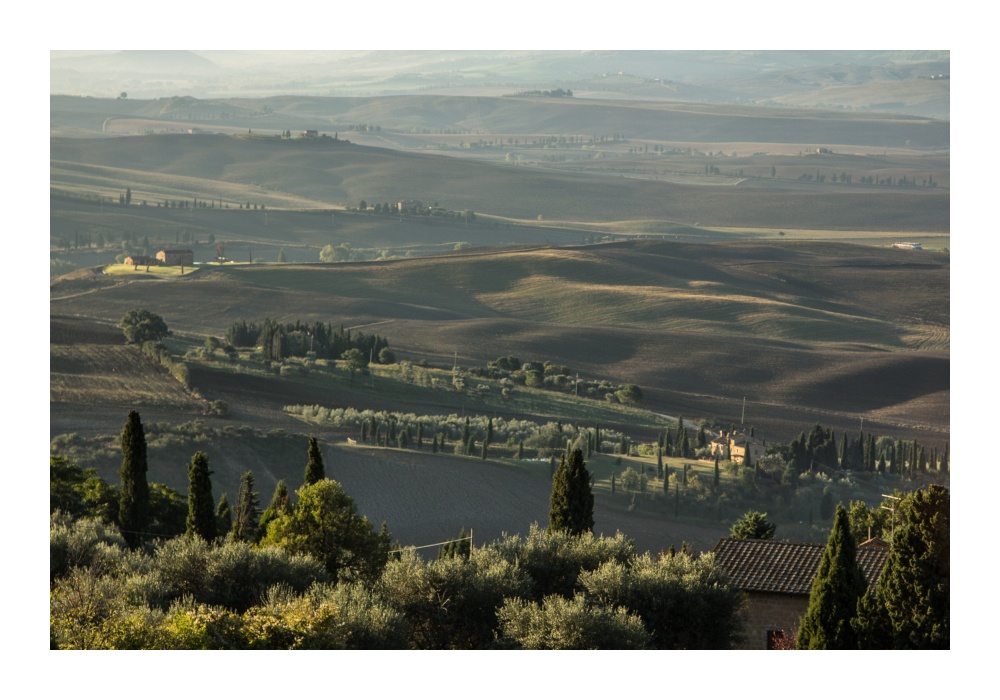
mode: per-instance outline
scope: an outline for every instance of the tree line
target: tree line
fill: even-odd
[[[358,350],[366,360],[370,357],[376,361],[386,363],[395,362],[387,339],[377,334],[369,334],[344,328],[343,324],[336,328],[330,323],[315,322],[311,325],[299,321],[283,323],[268,318],[260,323],[243,320],[235,322],[226,329],[224,336],[227,344],[233,347],[260,347],[266,359],[277,361],[290,357],[310,357],[326,359],[340,359],[348,350]]]

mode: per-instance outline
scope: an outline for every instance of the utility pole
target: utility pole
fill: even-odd
[[[891,507],[881,506],[881,509],[890,510],[891,514],[891,524],[890,547],[891,548],[894,537],[894,531],[895,503],[891,503]],[[883,498],[891,499],[893,501],[900,501],[901,498],[885,494],[882,494]]]

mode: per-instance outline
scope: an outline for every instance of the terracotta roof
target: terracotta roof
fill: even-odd
[[[821,543],[750,539],[722,538],[714,549],[715,560],[729,575],[734,585],[747,592],[777,593],[808,596],[826,545]],[[870,586],[874,588],[889,553],[888,545],[876,540],[870,540],[857,548],[857,560]]]

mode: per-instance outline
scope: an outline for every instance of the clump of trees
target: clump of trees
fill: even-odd
[[[312,357],[326,359],[340,359],[347,350],[357,349],[365,359],[370,357],[381,363],[382,352],[390,347],[388,340],[376,334],[367,334],[344,328],[342,323],[336,330],[331,323],[316,322],[311,325],[298,321],[285,323],[267,319],[260,323],[243,320],[231,324],[224,334],[227,345],[234,347],[260,347],[265,359],[279,361],[288,357]]]
[[[520,359],[509,354],[488,362],[485,367],[470,368],[469,373],[474,376],[482,376],[502,380],[507,379],[515,383],[531,387],[564,392],[586,397],[628,404],[639,403],[643,397],[641,387],[632,383],[620,385],[604,380],[594,380],[580,379],[568,366],[550,361],[534,361],[522,363]]]
[[[134,308],[126,313],[119,322],[118,327],[122,329],[127,344],[141,345],[147,341],[158,342],[167,336],[171,334],[163,318],[156,314],[142,308]]]

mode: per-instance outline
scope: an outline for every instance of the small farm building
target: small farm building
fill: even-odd
[[[189,249],[177,249],[175,250],[161,250],[156,254],[156,258],[162,265],[176,266],[193,265],[193,251]]]
[[[808,607],[811,588],[826,545],[821,543],[752,539],[722,538],[713,550],[716,562],[727,572],[733,584],[746,593],[746,636],[742,649],[773,649],[778,641],[796,630]],[[873,539],[858,545],[857,559],[871,590],[875,587],[889,553],[889,546],[881,540]]]

